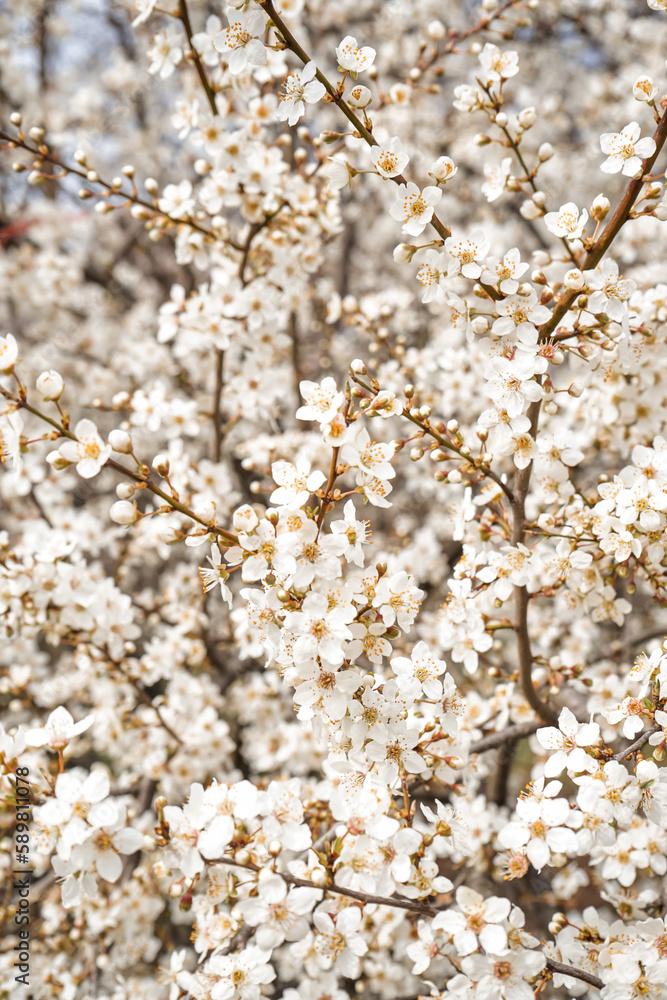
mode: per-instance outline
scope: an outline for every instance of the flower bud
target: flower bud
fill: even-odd
[[[357,109],[362,109],[368,106],[372,99],[372,94],[369,88],[362,85],[356,85],[351,91],[347,99],[350,106]]]
[[[117,496],[120,500],[128,500],[132,498],[136,492],[136,488],[133,483],[124,482],[118,484],[115,491]]]
[[[155,456],[152,463],[152,467],[157,471],[160,476],[165,477],[169,475],[170,464],[168,456],[160,453],[159,455]]]
[[[478,335],[482,335],[487,332],[489,325],[488,320],[483,316],[476,316],[471,322],[471,328],[474,334]]]
[[[518,115],[517,119],[520,126],[525,130],[530,128],[535,125],[537,118],[535,107],[529,107],[522,110]]]
[[[554,154],[554,150],[551,144],[547,142],[541,144],[538,150],[538,158],[541,162],[545,162],[552,158]]]
[[[211,500],[205,500],[199,502],[194,508],[193,512],[196,517],[208,524],[215,519],[216,507],[215,501]]]
[[[118,500],[110,507],[110,517],[113,522],[120,525],[129,525],[138,519],[139,513],[135,505],[127,500]]]
[[[132,441],[130,436],[126,431],[119,429],[112,429],[108,436],[108,442],[114,452],[129,454],[132,452]]]
[[[446,756],[446,762],[448,766],[454,770],[463,770],[466,766],[466,761],[462,758],[456,755]]]
[[[70,467],[73,463],[68,461],[61,455],[59,451],[55,450],[46,455],[46,459],[47,463],[52,466],[53,469],[57,471],[61,471]]]
[[[427,25],[426,32],[427,37],[432,41],[439,41],[445,38],[447,31],[446,26],[439,20],[433,20]]]
[[[11,123],[17,127],[20,127],[22,122],[22,116],[20,112],[13,112],[10,116]]]
[[[396,263],[410,263],[417,248],[408,244],[400,244],[393,250],[393,258]]]
[[[323,868],[318,867],[314,869],[311,873],[311,881],[316,885],[321,887],[327,884],[328,880],[326,872]]]
[[[159,188],[158,182],[152,177],[147,177],[144,183],[144,186],[147,192],[151,195],[157,195]]]
[[[45,401],[54,401],[58,399],[64,390],[64,381],[61,375],[55,370],[50,370],[42,373],[37,377],[35,385],[37,390]]]
[[[599,222],[605,218],[611,208],[609,198],[600,193],[594,200],[591,206],[591,217],[594,221]]]
[[[251,505],[245,504],[236,510],[233,515],[233,526],[236,531],[242,531],[248,533],[254,530],[259,523],[258,517]]]
[[[565,275],[563,281],[565,287],[572,290],[579,290],[585,286],[585,280],[582,272],[577,268],[571,268]]]
[[[30,128],[28,135],[31,139],[36,142],[40,142],[44,135],[44,128],[37,126]]]
[[[633,95],[637,101],[652,102],[657,94],[657,89],[652,78],[646,75],[641,75],[636,81],[633,87]]]
[[[507,114],[503,112],[500,112],[496,115],[495,122],[499,127],[503,128],[507,126],[509,120]]]
[[[541,217],[542,213],[541,209],[531,199],[527,199],[522,204],[519,209],[521,216],[529,220],[534,220]]]

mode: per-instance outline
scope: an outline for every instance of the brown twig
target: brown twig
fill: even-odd
[[[210,106],[212,112],[214,116],[218,115],[215,93],[206,74],[198,52],[192,43],[192,30],[186,0],[179,0],[179,7],[178,16],[182,23],[185,31],[195,67]]]
[[[557,726],[557,713],[541,699],[533,685],[532,676],[532,666],[533,660],[529,637],[527,616],[528,616],[529,595],[526,585],[514,585],[515,611],[515,626],[520,685],[525,698],[541,719],[551,726]],[[511,544],[516,546],[522,543],[525,536],[525,503],[530,483],[532,462],[526,468],[518,471],[512,499],[512,525]],[[536,439],[541,402],[538,400],[530,404],[527,414],[530,420],[530,436]]]
[[[211,533],[219,535],[223,542],[227,547],[238,544],[238,536],[220,527],[208,524],[196,515],[192,510],[164,492],[151,481],[148,475],[143,475],[127,468],[113,459],[107,459],[104,466],[112,468],[124,476],[142,485],[152,493],[160,498],[171,507],[196,522],[206,527]],[[61,436],[77,441],[75,434],[28,403],[25,399],[14,395],[5,390],[1,390],[3,395],[12,401],[16,406],[27,410],[55,428]]]
[[[570,966],[547,957],[546,962],[546,968],[553,973],[578,979],[587,983],[598,989],[602,989],[605,984],[601,979],[594,975],[578,968]]]
[[[656,723],[648,730],[643,733],[633,742],[621,751],[613,755],[611,759],[615,761],[622,762],[628,757],[640,750],[653,734],[662,730],[662,726]]]
[[[409,910],[431,916],[435,916],[443,908],[422,901],[393,897],[378,896],[357,891],[333,884],[321,886],[310,880],[299,878],[283,872],[276,872],[286,884],[297,887],[306,887],[345,896],[365,903],[392,907]],[[255,872],[260,871],[260,867],[251,863],[241,863],[233,858],[223,856],[223,857],[212,860],[210,864],[221,864],[241,868]]]
[[[624,224],[628,219],[633,206],[643,186],[643,177],[650,172],[667,138],[667,110],[665,110],[658,124],[653,136],[656,147],[655,152],[643,161],[640,176],[630,181],[615,211],[599,237],[589,251],[581,267],[582,270],[588,270],[596,267]],[[580,294],[578,290],[570,290],[557,304],[550,319],[540,327],[539,334],[541,341],[549,339],[564,316]],[[567,337],[573,334],[568,331]]]
[[[88,183],[101,185],[111,195],[115,195],[124,199],[126,204],[131,203],[149,210],[155,216],[167,219],[177,227],[185,225],[194,230],[213,240],[217,239],[216,234],[189,218],[183,219],[176,218],[161,210],[153,203],[139,197],[135,192],[129,193],[116,189],[109,183],[98,177],[95,181],[90,181],[86,171],[65,163],[49,152],[46,146],[35,148],[28,143],[20,132],[18,136],[13,137],[0,129],[0,140],[7,143],[9,148],[22,148],[34,155],[40,162],[47,162],[70,174],[80,177]],[[124,207],[118,204],[117,208]]]
[[[215,376],[213,420],[214,430],[214,444],[213,459],[216,463],[220,462],[222,450],[223,437],[222,418],[222,396],[224,385],[224,352],[221,348],[216,348],[215,353]]]
[[[520,723],[510,726],[505,729],[498,732],[487,735],[471,745],[470,750],[470,754],[479,754],[498,747],[509,741],[516,741],[533,734],[540,726],[540,722],[535,721]]]
[[[337,106],[359,134],[369,146],[374,147],[380,145],[372,133],[362,122],[349,105],[343,98],[341,93],[318,68],[315,75],[325,88],[331,99]],[[296,39],[280,16],[276,11],[272,0],[257,0],[281,35],[286,45],[301,61],[304,65],[312,61],[310,57]],[[451,235],[451,230],[442,223],[434,213],[430,223],[443,240]],[[404,185],[408,182],[402,174],[391,178],[397,185]]]

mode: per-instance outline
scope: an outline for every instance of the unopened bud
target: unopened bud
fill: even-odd
[[[122,525],[127,525],[132,523],[138,519],[139,513],[135,505],[127,500],[118,500],[110,507],[110,517],[113,522]]]
[[[565,275],[563,281],[565,287],[572,290],[579,290],[585,286],[585,280],[582,271],[577,268],[571,268]]]
[[[108,442],[114,452],[129,454],[132,452],[132,440],[130,436],[126,431],[119,429],[112,429],[108,436]]]
[[[198,503],[194,508],[193,512],[196,517],[208,524],[215,519],[216,509],[216,503],[212,500],[206,500]]]
[[[439,20],[433,20],[427,25],[426,32],[428,38],[433,41],[438,41],[445,38],[447,30],[444,24]]]
[[[153,459],[152,466],[160,476],[165,477],[169,475],[170,464],[168,456],[163,454],[159,454]]]
[[[519,112],[517,119],[519,124],[524,130],[530,128],[535,125],[537,118],[535,107],[528,107]]]
[[[50,370],[41,373],[36,380],[35,387],[45,401],[54,401],[58,399],[64,390],[64,381],[61,375],[55,370]]]
[[[591,218],[597,222],[603,221],[609,211],[611,206],[608,198],[602,194],[599,194],[594,200],[591,206]]]
[[[417,248],[411,245],[403,243],[396,246],[393,252],[393,258],[396,263],[410,263],[417,249]]]

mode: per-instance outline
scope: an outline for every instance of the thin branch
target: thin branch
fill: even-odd
[[[238,544],[238,535],[217,526],[209,524],[195,514],[192,510],[164,492],[151,481],[148,475],[143,475],[133,471],[112,459],[107,459],[104,466],[112,468],[124,476],[142,485],[152,493],[162,499],[171,507],[196,522],[206,527],[212,533],[219,535],[227,547]],[[31,405],[24,399],[2,389],[2,394],[13,402],[16,406],[27,410],[55,428],[61,436],[77,441],[76,435]]]
[[[578,968],[570,966],[547,957],[546,962],[546,967],[550,972],[565,976],[567,976],[581,980],[601,990],[605,984],[601,979],[594,975]]]
[[[325,490],[325,494],[322,500],[316,523],[317,526],[318,536],[325,516],[332,496],[333,488],[337,475],[336,471],[338,458],[340,451],[340,447],[333,447],[328,479]],[[347,422],[347,417],[350,405],[349,400],[345,402],[342,412],[343,419]]]
[[[643,186],[643,177],[650,173],[657,158],[667,138],[667,111],[665,109],[653,136],[656,147],[655,152],[643,161],[640,176],[630,181],[622,198],[612,216],[600,236],[590,249],[581,267],[582,271],[595,268],[606,252],[623,225],[628,219],[633,206]],[[550,319],[539,328],[540,341],[549,339],[561,320],[569,310],[581,292],[572,289],[563,297],[555,308]]]
[[[13,137],[0,129],[0,139],[8,144],[8,148],[22,148],[34,155],[40,163],[47,162],[70,174],[77,176],[90,184],[97,184],[106,189],[108,193],[125,199],[125,203],[135,204],[149,210],[154,216],[167,219],[176,227],[185,225],[213,240],[217,239],[216,234],[189,218],[176,218],[161,210],[153,203],[139,197],[136,193],[136,186],[131,194],[114,188],[111,184],[98,177],[94,182],[89,180],[87,171],[67,164],[50,153],[46,145],[36,148],[28,143],[20,132],[18,136]],[[39,169],[36,165],[31,169]],[[117,209],[124,205],[116,205]]]
[[[222,422],[222,396],[224,384],[224,351],[216,347],[215,354],[215,377],[213,418],[214,430],[214,444],[213,459],[216,463],[220,462],[222,450],[223,437]]]
[[[342,96],[338,88],[333,86],[326,76],[318,68],[315,75],[325,88],[331,99],[340,109],[366,143],[372,147],[379,146],[378,142],[369,130],[362,122]],[[287,47],[301,60],[304,65],[313,61],[296,39],[280,16],[276,11],[272,0],[257,0],[281,35]],[[451,230],[442,224],[434,213],[431,223],[443,240],[451,235]],[[398,186],[407,184],[406,178],[402,174],[391,178]]]
[[[366,903],[387,906],[409,910],[431,916],[437,915],[441,908],[421,901],[406,899],[398,897],[387,897],[368,894],[332,884],[321,886],[310,880],[299,878],[283,872],[276,872],[286,884],[298,887],[306,887],[345,896]],[[260,867],[251,863],[242,864],[233,858],[223,856],[223,857],[211,860],[210,864],[221,864],[241,868],[255,872],[260,872]]]
[[[661,626],[652,626],[634,636],[631,636],[626,639],[622,649],[624,653],[630,652],[634,647],[644,644],[650,640],[660,637],[667,641],[667,629],[664,624]]]
[[[187,37],[188,43],[195,67],[209,103],[213,115],[217,117],[218,113],[215,94],[206,74],[198,52],[192,43],[192,30],[186,0],[179,0],[179,9],[178,16],[182,23]]]
[[[146,691],[140,681],[127,674],[118,663],[111,661],[113,668],[117,670],[120,674],[133,688],[137,694],[141,702],[153,709],[156,714],[160,724],[177,745],[182,746],[184,742],[165,720],[160,709]]]
[[[633,754],[640,750],[653,734],[662,730],[662,726],[656,723],[648,730],[643,733],[632,743],[621,751],[613,755],[611,759],[615,761],[621,762]]]
[[[514,589],[517,648],[520,685],[524,696],[536,713],[550,726],[557,726],[557,714],[549,705],[542,701],[533,684],[532,677],[532,668],[533,660],[528,629],[528,615],[529,595],[526,585],[515,585]],[[529,488],[532,469],[532,461],[527,467],[518,471],[512,499],[512,527],[511,544],[517,546],[523,542],[525,535],[525,503]],[[536,440],[541,402],[538,400],[530,404],[527,415],[530,420],[530,436]]]
[[[533,734],[540,726],[540,722],[532,721],[531,722],[519,723],[498,732],[487,735],[471,745],[470,750],[470,754],[479,754],[495,748],[509,742],[513,742]]]

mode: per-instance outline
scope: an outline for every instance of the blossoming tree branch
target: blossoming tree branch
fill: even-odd
[[[667,2],[483,0],[479,7],[427,0],[245,0],[118,3],[104,10],[48,2],[30,11],[14,0],[3,14],[8,31],[1,148],[0,523],[0,784],[3,806],[2,995],[155,1000],[535,1000],[660,1000],[667,995],[667,184]]]

